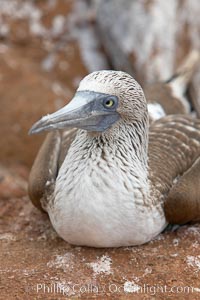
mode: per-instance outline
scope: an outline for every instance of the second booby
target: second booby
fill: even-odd
[[[178,115],[165,117],[155,122],[149,127],[147,104],[143,91],[139,84],[129,74],[119,71],[98,71],[90,74],[82,80],[74,97],[69,104],[56,112],[44,117],[31,127],[30,134],[46,131],[52,131],[47,136],[37,156],[31,171],[29,182],[29,195],[34,204],[48,213],[52,224],[57,232],[63,239],[72,244],[99,247],[114,247],[136,245],[148,242],[163,230],[169,223],[182,224],[200,219],[200,120],[195,120],[187,116]]]
[[[192,80],[195,73],[199,68],[200,64],[200,52],[197,50],[192,50],[185,58],[175,71],[173,75],[166,80],[148,84],[144,87],[144,91],[148,104],[148,109],[150,117],[150,123],[166,115],[173,114],[190,114],[193,107],[195,113],[199,116],[200,108],[194,91],[193,90]]]

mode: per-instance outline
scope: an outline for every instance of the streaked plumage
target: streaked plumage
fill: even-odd
[[[86,128],[86,130],[76,129],[56,131],[49,133],[35,161],[30,175],[29,186],[29,194],[32,201],[36,206],[41,207],[48,212],[53,226],[61,237],[72,244],[100,247],[113,247],[142,244],[149,241],[164,229],[169,222],[181,224],[194,220],[200,219],[200,202],[198,190],[200,185],[200,176],[196,176],[199,170],[200,144],[200,121],[187,116],[178,115],[165,117],[155,122],[149,127],[147,105],[142,89],[136,81],[129,75],[123,72],[111,71],[99,71],[86,76],[81,82],[77,93],[71,103],[61,110],[42,119],[33,126],[31,132],[35,133],[45,130],[70,127]],[[114,101],[113,108],[106,108],[104,98],[109,100],[109,96]],[[185,185],[191,186],[188,190]]]

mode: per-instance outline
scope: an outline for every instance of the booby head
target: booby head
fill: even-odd
[[[141,86],[128,74],[121,71],[115,71],[107,70],[105,71],[99,71],[91,73],[82,80],[72,100],[65,106],[59,110],[49,115],[45,116],[35,123],[30,130],[29,134],[35,134],[40,132],[61,129],[65,129],[69,127],[73,127],[86,130],[92,132],[103,132],[110,128],[121,120],[132,123],[135,121],[146,121],[147,117],[147,109],[146,102]]]

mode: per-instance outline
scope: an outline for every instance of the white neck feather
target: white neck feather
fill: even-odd
[[[118,124],[117,128],[113,128],[105,133],[95,136],[91,136],[85,131],[80,131],[71,146],[62,167],[58,177],[58,182],[62,182],[64,177],[67,177],[67,183],[69,190],[77,187],[81,181],[84,181],[85,189],[91,188],[91,185],[98,186],[99,192],[104,189],[108,190],[109,194],[116,191],[118,186],[120,192],[128,193],[132,192],[132,196],[138,201],[147,201],[148,195],[148,176],[147,153],[147,148],[148,138],[145,130],[141,130],[131,125],[121,126]]]

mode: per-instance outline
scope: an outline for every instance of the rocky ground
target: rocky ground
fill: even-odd
[[[95,38],[95,31],[92,25],[94,21],[94,10],[88,10],[85,5],[74,7],[72,0],[27,1],[13,0],[0,0],[0,93],[1,117],[0,136],[1,140],[0,163],[0,299],[134,299],[199,299],[200,291],[200,225],[196,224],[184,226],[173,232],[166,232],[160,235],[153,241],[143,246],[114,249],[97,249],[71,246],[58,237],[51,225],[47,216],[33,207],[27,195],[27,181],[30,168],[43,136],[31,137],[27,135],[28,129],[39,117],[60,107],[69,100],[77,86],[80,79],[89,71],[96,69],[109,67],[108,61],[101,46]],[[81,11],[85,11],[83,18]]]

